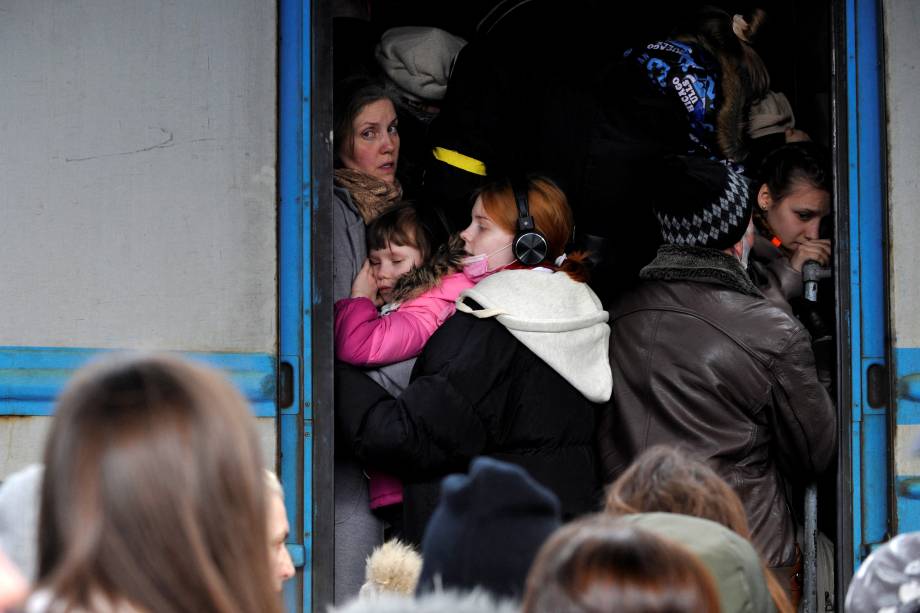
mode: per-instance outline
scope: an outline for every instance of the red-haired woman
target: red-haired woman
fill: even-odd
[[[438,480],[448,473],[465,471],[470,460],[477,455],[488,455],[523,466],[531,475],[558,495],[566,518],[594,509],[600,481],[594,439],[597,404],[610,398],[612,377],[606,356],[609,334],[607,315],[594,293],[585,285],[586,269],[580,255],[565,256],[565,247],[572,234],[572,215],[563,192],[547,179],[531,178],[516,191],[507,180],[482,188],[473,207],[471,225],[461,234],[470,257],[463,270],[478,284],[460,295],[457,314],[446,321],[430,339],[414,367],[412,382],[397,399],[359,372],[342,367],[337,374],[337,386],[344,391],[337,406],[337,429],[358,459],[399,476],[405,484],[404,505],[405,537],[418,543],[438,497]],[[530,222],[546,241],[546,260],[536,264],[514,249],[519,230]],[[524,212],[518,202],[526,195]]]

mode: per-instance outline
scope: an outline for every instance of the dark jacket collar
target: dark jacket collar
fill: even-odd
[[[716,284],[750,296],[763,297],[762,293],[753,283],[736,258],[717,250],[697,247],[670,245],[662,245],[659,249],[656,258],[640,271],[640,278],[648,280],[673,281],[684,281]]]

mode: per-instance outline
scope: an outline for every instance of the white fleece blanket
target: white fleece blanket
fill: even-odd
[[[606,322],[609,316],[592,290],[586,284],[573,281],[566,273],[524,269],[501,271],[489,276],[473,287],[462,292],[457,301],[457,309],[481,318],[495,317],[514,336],[587,398],[594,402],[606,402],[612,394],[612,377],[608,353],[610,329]],[[473,309],[462,301],[467,297],[481,305],[482,309]]]

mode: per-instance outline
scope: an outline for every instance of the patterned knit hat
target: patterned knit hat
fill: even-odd
[[[749,185],[746,178],[723,163],[698,156],[670,156],[664,162],[661,174],[656,177],[657,183],[653,207],[660,225],[664,241],[670,244],[718,249],[725,249],[734,245],[743,237],[751,217],[752,203],[749,197]]]

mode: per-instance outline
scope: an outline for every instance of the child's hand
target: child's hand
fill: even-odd
[[[363,265],[353,282],[351,292],[351,298],[358,298],[363,297],[369,299],[376,304],[378,291],[376,280],[373,274],[369,261],[366,259]]]

